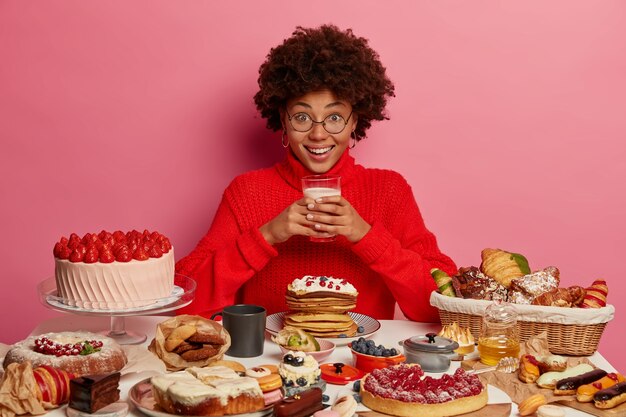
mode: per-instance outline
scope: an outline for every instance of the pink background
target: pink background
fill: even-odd
[[[441,248],[461,266],[479,265],[481,248],[497,247],[526,254],[534,270],[553,264],[561,269],[563,285],[588,285],[596,278],[606,278],[617,313],[604,334],[599,350],[619,369],[626,371],[623,347],[626,301],[616,295],[626,289],[623,277],[626,133],[626,3],[617,1],[457,1],[320,1],[308,4],[292,2],[59,1],[0,1],[0,180],[2,203],[0,210],[2,276],[0,340],[8,344],[26,336],[39,320],[61,314],[42,307],[35,286],[53,274],[52,246],[61,235],[119,229],[157,230],[171,237],[178,258],[188,253],[208,228],[225,186],[238,173],[270,165],[282,157],[279,135],[267,132],[252,103],[258,68],[269,49],[287,37],[297,25],[312,26],[331,22],[370,39],[396,84],[398,96],[389,103],[390,121],[376,124],[353,153],[365,166],[390,168],[401,172],[412,186],[428,227],[437,234]]]

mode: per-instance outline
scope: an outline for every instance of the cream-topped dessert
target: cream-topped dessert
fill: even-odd
[[[111,233],[103,231],[98,234],[88,233],[80,239],[75,233],[68,238],[63,237],[56,243],[54,248],[57,294],[62,302],[68,305],[88,309],[125,309],[153,304],[158,300],[171,295],[174,285],[174,270],[175,264],[174,251],[168,239],[158,232],[150,232],[146,230],[142,233],[135,231],[125,233],[118,231]]]
[[[345,279],[322,276],[314,276],[308,275],[301,278],[294,279],[288,286],[288,291],[291,291],[300,294],[316,292],[335,292],[350,295],[356,297],[358,294],[356,288]]]
[[[283,381],[284,387],[300,387],[304,388],[314,384],[319,381],[321,372],[317,361],[312,356],[300,351],[289,351],[284,355],[282,360],[278,367],[278,371]]]
[[[289,311],[285,316],[284,324],[310,333],[315,336],[324,337],[332,337],[353,336],[360,330],[348,313],[356,307],[358,292],[354,286],[345,279],[323,276],[307,276],[295,279],[288,285],[285,298]]]
[[[265,404],[262,392],[256,379],[249,377],[241,377],[231,369],[221,366],[205,368],[190,368],[184,371],[152,377],[151,382],[156,403],[170,413],[184,415],[221,415],[245,413],[252,412],[263,408]]]

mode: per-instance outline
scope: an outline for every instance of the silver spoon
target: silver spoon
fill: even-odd
[[[468,373],[474,374],[478,374],[492,371],[496,371],[506,373],[512,373],[516,371],[519,367],[519,359],[512,357],[505,357],[500,359],[497,365],[471,371]]]

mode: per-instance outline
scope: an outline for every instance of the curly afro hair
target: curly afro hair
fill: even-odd
[[[367,39],[355,36],[350,29],[343,31],[333,25],[324,25],[318,28],[309,28],[297,27],[292,36],[276,47],[271,49],[266,60],[259,69],[258,83],[260,88],[254,97],[255,104],[262,116],[267,119],[267,127],[275,131],[282,129],[280,110],[285,108],[288,100],[321,89],[330,89],[338,98],[350,102],[358,118],[355,134],[357,140],[364,138],[366,130],[371,126],[371,121],[387,119],[385,109],[388,97],[394,96],[394,85],[388,77],[377,53],[369,47]]]

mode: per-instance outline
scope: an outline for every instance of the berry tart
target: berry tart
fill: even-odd
[[[12,363],[21,363],[29,360],[34,368],[45,366],[56,368],[71,374],[75,377],[86,375],[106,374],[120,371],[127,364],[127,358],[119,345],[112,338],[89,332],[61,332],[32,336],[15,344],[11,348],[6,354],[3,365],[5,369]]]
[[[408,416],[435,417],[452,416],[471,412],[482,408],[486,405],[488,400],[487,391],[476,375],[470,375],[461,368],[457,369],[453,375],[445,374],[440,378],[424,377],[424,372],[418,364],[401,364],[391,367],[374,370],[363,378],[360,385],[360,392],[363,404],[373,410],[397,416]]]
[[[146,230],[142,233],[135,230],[125,233],[121,231],[109,232],[103,230],[98,234],[87,233],[82,238],[73,232],[69,238],[63,237],[55,244],[53,252],[55,260],[55,276],[58,295],[65,304],[76,307],[90,309],[124,309],[148,305],[153,303],[158,299],[171,295],[174,284],[174,250],[168,238],[159,233]]]

